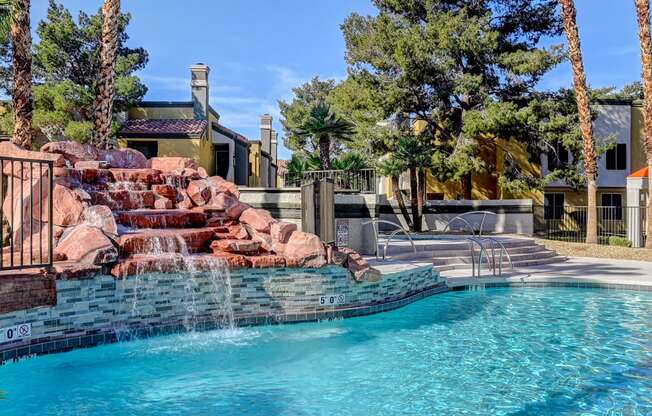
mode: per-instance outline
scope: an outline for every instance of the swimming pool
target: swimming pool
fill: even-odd
[[[127,415],[191,414],[196,415],[452,415],[538,415],[613,414],[652,415],[652,293],[590,289],[526,288],[449,293],[428,298],[392,312],[339,321],[173,335],[35,358],[0,367],[0,415]]]

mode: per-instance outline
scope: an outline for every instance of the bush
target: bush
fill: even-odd
[[[628,239],[623,237],[613,236],[609,238],[609,245],[614,246],[628,247],[632,247],[632,242]]]

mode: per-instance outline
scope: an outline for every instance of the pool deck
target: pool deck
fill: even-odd
[[[562,284],[586,286],[597,286],[616,289],[622,288],[648,291],[652,291],[652,262],[582,257],[572,257],[564,262],[544,265],[519,268],[513,272],[505,273],[505,277],[488,276],[488,269],[482,268],[483,278],[471,277],[471,269],[454,270],[443,272],[441,277],[451,289],[482,284]],[[384,273],[390,273],[396,270],[405,270],[405,268],[422,267],[429,263],[422,261],[391,261],[379,262],[372,261],[373,265]]]

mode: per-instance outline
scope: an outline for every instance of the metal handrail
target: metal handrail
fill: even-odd
[[[378,235],[377,224],[379,223],[390,224],[398,228],[391,234],[386,243],[384,247],[383,254],[383,260],[385,260],[388,246],[392,238],[399,232],[403,232],[408,238],[411,244],[414,253],[416,256],[417,251],[416,247],[408,231],[400,225],[394,222],[386,220],[376,219],[371,219],[371,220],[362,222],[361,225],[363,226],[371,224],[373,227],[375,239],[375,247],[376,259],[378,259],[378,242],[379,240]]]
[[[495,238],[486,236],[481,238],[492,242],[492,263],[493,275],[495,276],[496,267],[495,254],[494,249],[496,244],[500,246],[500,255],[499,259],[498,266],[499,271],[498,276],[502,276],[502,269],[503,253],[506,255],[510,269],[510,271],[514,269],[513,263],[510,255],[503,243]]]
[[[462,217],[469,215],[473,215],[482,214],[482,218],[479,230],[478,237],[481,237],[485,220],[487,215],[496,215],[496,213],[489,211],[470,211],[465,213],[458,215],[449,220],[442,231],[445,232],[450,226],[454,222],[458,220],[463,222],[469,227],[469,231],[475,236],[475,231],[471,223]]]

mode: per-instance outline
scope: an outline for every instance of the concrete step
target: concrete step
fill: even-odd
[[[464,250],[442,250],[417,252],[417,257],[429,257],[433,258],[446,257],[467,257],[470,255],[470,251],[467,246]],[[543,245],[541,245],[536,243],[528,246],[512,247],[506,247],[509,254],[511,255],[527,253],[534,253],[547,250]],[[391,246],[388,251],[388,257],[395,259],[408,259],[416,257],[412,252],[406,253],[393,254]],[[476,254],[480,252],[476,245],[475,250]],[[488,247],[487,250],[490,256],[492,250]],[[497,256],[499,253],[497,245],[495,251]]]
[[[551,250],[540,250],[540,251],[529,253],[524,253],[514,254],[510,253],[510,257],[513,263],[531,260],[543,259],[553,257],[557,255],[557,253]],[[435,256],[432,260],[434,265],[459,264],[472,264],[470,255],[466,254],[466,255],[446,257],[440,256]],[[495,261],[499,261],[500,253],[496,252],[496,256]],[[503,255],[503,260],[504,264],[507,264],[507,257]],[[479,259],[479,254],[475,255],[476,263]],[[487,262],[483,257],[483,265]],[[491,262],[491,257],[489,257],[489,262]],[[489,256],[492,256],[489,251]]]
[[[555,256],[538,259],[532,259],[513,262],[514,269],[517,270],[520,268],[551,264],[559,263],[568,260],[568,257],[556,255]],[[471,269],[472,265],[464,263],[460,263],[456,264],[436,265],[432,268],[441,273],[452,270]],[[481,271],[482,270],[483,275],[490,272],[487,264],[483,263]],[[508,267],[504,262],[504,270],[508,271]]]

